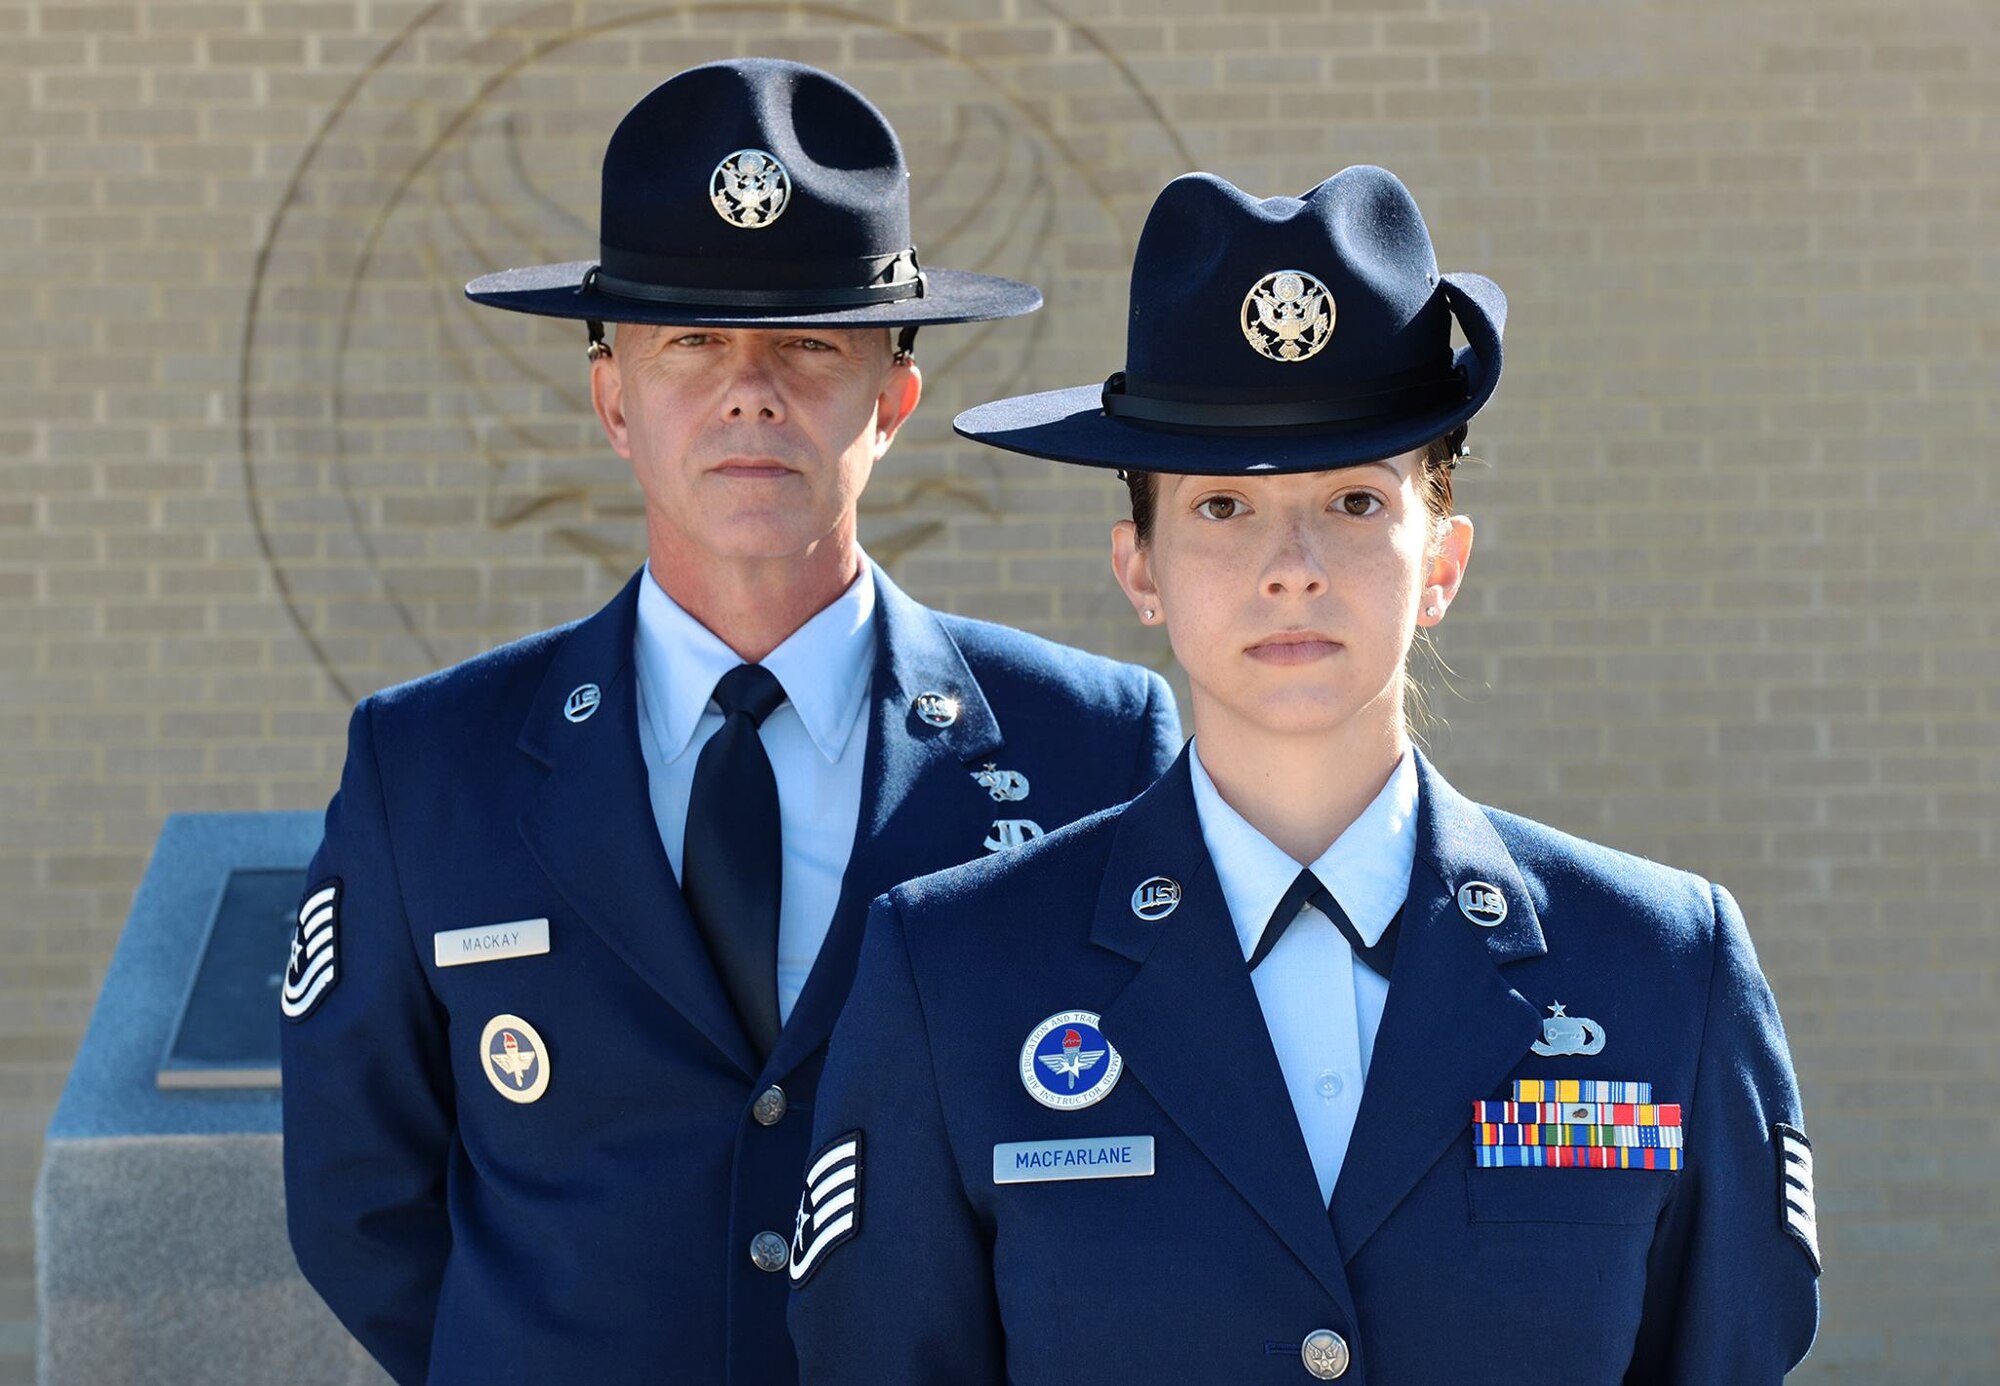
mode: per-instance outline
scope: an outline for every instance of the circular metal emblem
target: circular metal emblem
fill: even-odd
[[[789,1263],[791,1246],[789,1242],[778,1233],[769,1230],[760,1232],[752,1239],[750,1251],[751,1259],[757,1269],[770,1273],[784,1270]]]
[[[1109,1094],[1122,1072],[1122,1058],[1098,1028],[1099,1013],[1072,1009],[1048,1017],[1031,1031],[1019,1054],[1019,1071],[1025,1089],[1040,1104],[1056,1110],[1074,1110],[1093,1105]]]
[[[1497,887],[1485,882],[1476,880],[1465,883],[1457,892],[1457,903],[1462,914],[1473,923],[1484,928],[1495,928],[1507,918],[1508,906],[1504,895]]]
[[[1163,876],[1155,876],[1143,881],[1134,891],[1131,898],[1131,909],[1135,915],[1144,920],[1151,921],[1162,919],[1174,912],[1181,900],[1181,888],[1178,882]]]
[[[1333,1380],[1344,1374],[1350,1363],[1350,1351],[1343,1338],[1332,1330],[1322,1329],[1309,1334],[1302,1343],[1301,1354],[1307,1371],[1316,1379]]]
[[[524,1104],[535,1102],[544,1095],[549,1082],[550,1066],[545,1044],[532,1026],[517,1016],[501,1013],[487,1023],[481,1038],[481,1048],[487,1078],[502,1096],[513,1102]]]
[[[791,181],[783,165],[769,152],[753,149],[741,149],[726,156],[717,166],[711,178],[711,202],[718,214],[730,225],[745,229],[759,229],[769,226],[783,213],[791,198]]]
[[[572,723],[580,723],[591,717],[600,705],[602,696],[598,685],[592,683],[579,686],[570,693],[565,701],[564,716]]]
[[[752,1106],[752,1118],[761,1126],[773,1126],[783,1119],[788,1110],[788,1098],[781,1087],[773,1085],[759,1094]]]
[[[960,712],[960,705],[957,699],[936,691],[928,691],[918,695],[913,704],[913,710],[922,721],[935,728],[945,728],[955,724]]]
[[[1314,276],[1300,270],[1281,270],[1261,278],[1246,295],[1241,308],[1241,327],[1246,339],[1257,352],[1269,359],[1282,362],[1301,362],[1318,353],[1330,338],[1335,323],[1335,305],[1330,290]]]

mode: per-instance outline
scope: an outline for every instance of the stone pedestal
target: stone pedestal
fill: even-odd
[[[305,868],[320,833],[319,813],[177,815],[166,821],[48,1133],[36,1195],[39,1386],[379,1386],[389,1380],[339,1325],[296,1270],[285,1232],[279,1104],[276,1088],[162,1087],[160,1076],[231,870]],[[270,947],[273,975],[284,966],[286,940],[280,933]],[[274,996],[268,1002],[271,1027],[281,1024]]]

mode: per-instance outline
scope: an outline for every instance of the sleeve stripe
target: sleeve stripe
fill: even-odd
[[[328,885],[311,896],[302,904],[298,912],[298,919],[309,927],[308,918],[323,908],[330,905],[338,889],[337,885]]]
[[[850,1139],[837,1145],[816,1162],[809,1171],[805,1182],[809,1185],[817,1185],[827,1172],[836,1164],[844,1160],[850,1160],[855,1157],[858,1143]]]
[[[791,1278],[794,1282],[802,1280],[810,1273],[818,1259],[841,1239],[842,1235],[852,1228],[855,1215],[850,1211],[843,1214],[823,1231],[819,1232],[811,1246],[792,1263]]]

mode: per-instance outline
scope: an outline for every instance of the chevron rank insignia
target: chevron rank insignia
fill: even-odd
[[[338,981],[337,957],[340,881],[331,877],[311,889],[299,907],[294,923],[289,958],[281,989],[281,1011],[286,1020],[297,1024],[311,1016]]]
[[[1774,1123],[1773,1135],[1778,1165],[1778,1210],[1781,1226],[1808,1253],[1816,1275],[1823,1269],[1817,1232],[1813,1174],[1814,1164],[1811,1144],[1803,1132],[1784,1123]]]
[[[789,1279],[794,1288],[804,1285],[824,1262],[833,1249],[858,1234],[861,1210],[862,1131],[856,1130],[838,1137],[811,1158],[797,1212],[789,1262]]]

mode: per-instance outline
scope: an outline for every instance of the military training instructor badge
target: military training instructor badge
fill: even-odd
[[[549,1082],[550,1064],[545,1044],[534,1028],[516,1015],[502,1014],[492,1018],[485,1027],[481,1041],[486,1077],[502,1096],[515,1103],[532,1103],[544,1096]]]
[[[1038,1103],[1056,1110],[1076,1110],[1096,1104],[1110,1093],[1122,1071],[1122,1058],[1098,1030],[1099,1013],[1072,1009],[1048,1017],[1031,1031],[1020,1052],[1019,1071],[1025,1089]]]

